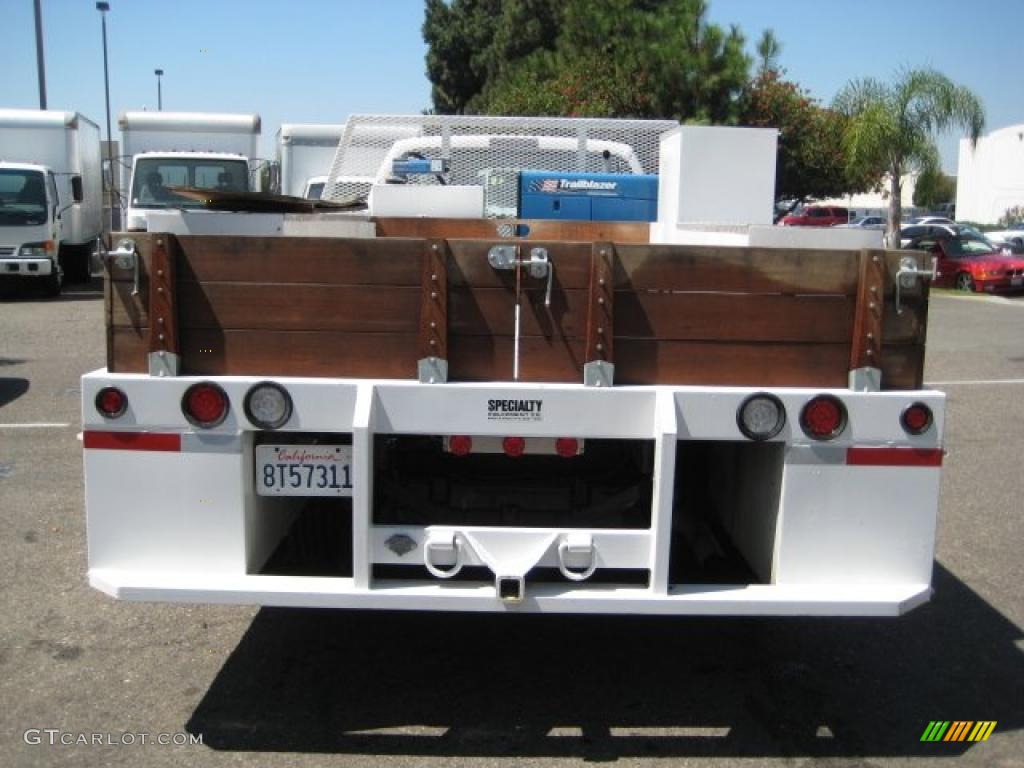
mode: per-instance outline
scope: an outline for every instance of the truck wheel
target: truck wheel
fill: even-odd
[[[57,297],[61,294],[63,281],[61,271],[57,269],[44,278],[44,294],[50,297]]]
[[[60,261],[67,283],[87,283],[91,280],[90,246],[76,246],[66,245],[61,248],[60,255]]]
[[[962,272],[957,274],[955,285],[957,290],[969,292],[973,292],[975,288],[974,282],[972,276],[968,273]]]

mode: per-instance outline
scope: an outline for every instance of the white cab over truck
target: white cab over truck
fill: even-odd
[[[122,165],[121,187],[126,201],[126,230],[147,230],[146,212],[171,208],[197,208],[201,203],[173,194],[167,187],[176,186],[245,192],[259,190],[259,173],[256,169],[261,122],[257,114],[176,113],[170,112],[130,112],[122,113],[119,119],[125,161]]]
[[[0,113],[0,275],[26,277],[45,281],[48,293],[59,294],[64,279],[79,281],[88,279],[91,253],[102,228],[102,185],[98,126],[76,112],[2,109]]]
[[[319,200],[344,129],[344,124],[282,124],[276,136],[277,159],[280,167],[280,194]]]
[[[708,143],[731,147],[737,165],[722,172],[764,191],[763,205],[741,196],[755,217],[770,217],[775,134],[694,132],[652,122],[419,116],[379,130],[350,117],[345,133],[358,158],[336,157],[328,188],[342,198],[379,173],[362,162],[372,151],[435,208],[453,204],[440,190],[483,182],[487,210],[514,208],[516,167],[529,169],[520,193],[549,196],[551,219],[345,216],[318,230],[318,215],[286,215],[261,234],[198,234],[193,212],[164,212],[156,232],[118,235],[106,262],[108,365],[82,378],[83,428],[90,584],[116,598],[317,607],[508,612],[897,616],[929,600],[943,445],[945,395],[922,387],[929,282],[928,255],[840,243],[757,245],[754,229],[737,245],[713,244],[714,233],[741,237],[726,188],[711,190],[721,209],[686,188],[686,170],[704,175]],[[599,196],[589,213],[631,209],[622,191],[659,170],[661,222],[581,219],[564,215]],[[396,158],[367,137],[412,138],[415,153]],[[259,221],[252,216],[225,214],[224,227]],[[634,148],[625,162],[602,141]]]

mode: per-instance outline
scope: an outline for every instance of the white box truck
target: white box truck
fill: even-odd
[[[276,136],[277,161],[280,167],[281,194],[312,199],[320,198],[344,129],[344,124],[282,124]]]
[[[147,211],[171,208],[196,208],[202,204],[174,194],[167,187],[176,186],[241,191],[257,191],[260,187],[257,160],[261,121],[258,114],[177,113],[173,112],[130,112],[123,112],[119,119],[124,158],[121,169],[121,186],[126,204],[125,221],[127,230],[147,230]]]
[[[45,280],[47,292],[57,295],[64,279],[85,281],[89,276],[90,255],[95,241],[102,231],[102,187],[99,130],[96,124],[76,112],[0,109],[0,274]]]

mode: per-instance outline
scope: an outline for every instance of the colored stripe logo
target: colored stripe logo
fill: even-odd
[[[930,721],[919,741],[935,742],[939,741],[954,742],[978,742],[987,741],[997,725],[997,721]]]

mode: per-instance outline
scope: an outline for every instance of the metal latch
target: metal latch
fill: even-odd
[[[132,297],[138,295],[140,291],[140,259],[136,247],[135,241],[127,238],[118,241],[116,248],[111,251],[101,250],[100,258],[106,261],[112,261],[115,266],[120,269],[132,268],[133,272],[133,287],[131,293]]]
[[[488,252],[488,263],[496,270],[510,270],[522,268],[527,269],[531,277],[539,279],[547,279],[545,298],[545,307],[550,308],[553,283],[554,264],[549,258],[545,248],[535,247],[530,250],[530,259],[519,259],[519,245],[504,244],[492,246]],[[518,380],[519,374],[521,295],[520,273],[516,271],[516,298],[514,320],[513,361],[513,380]]]
[[[937,276],[937,259],[932,257],[930,269],[924,270],[919,267],[916,259],[912,257],[903,257],[900,262],[900,266],[894,278],[895,284],[895,292],[894,301],[897,314],[902,314],[901,301],[901,290],[913,290],[917,285],[917,281],[923,279],[934,280]]]

